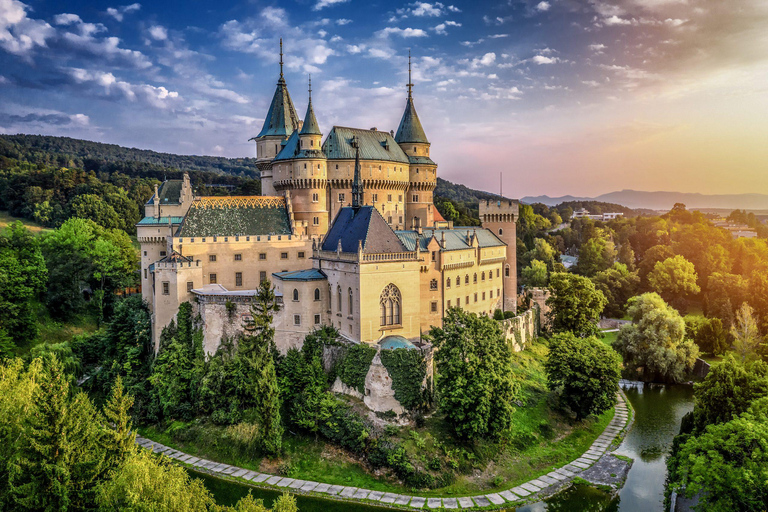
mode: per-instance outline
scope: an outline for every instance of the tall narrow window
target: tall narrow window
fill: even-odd
[[[349,288],[348,291],[348,301],[349,299],[348,308],[348,313],[349,315],[353,315],[353,293],[351,288]]]
[[[337,302],[338,300],[337,306],[338,308],[338,312],[341,316],[342,310],[342,291],[340,286],[337,286]]]
[[[235,275],[235,286],[239,287],[243,285],[242,274],[242,272],[236,272]]]
[[[399,325],[401,322],[401,295],[399,290],[394,284],[390,284],[385,287],[380,296],[381,318],[380,326],[395,325]]]
[[[299,301],[299,293],[298,289],[294,289],[293,292],[293,301]]]
[[[318,288],[317,287],[314,291],[314,300],[316,301],[320,301],[320,289]]]
[[[510,273],[510,270],[509,265],[506,265],[505,268],[505,277],[509,277]]]

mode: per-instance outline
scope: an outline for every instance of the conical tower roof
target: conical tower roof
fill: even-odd
[[[256,137],[271,136],[277,136],[288,137],[295,131],[299,129],[299,120],[292,101],[289,94],[283,73],[282,46],[282,38],[280,41],[280,75],[275,92],[262,129]]]
[[[312,105],[311,88],[311,76],[309,82],[309,101],[305,117],[302,128],[299,135],[322,135],[315,115],[313,109]]]
[[[418,116],[416,112],[412,95],[411,67],[410,52],[409,53],[409,73],[408,94],[406,107],[395,137],[395,141],[399,143],[429,143]]]

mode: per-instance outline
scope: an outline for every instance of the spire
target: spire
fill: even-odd
[[[363,203],[363,187],[360,176],[360,159],[359,142],[355,136],[354,143],[356,150],[354,177],[352,188],[352,208],[359,208]]]
[[[410,49],[408,65],[409,78],[407,86],[408,91],[406,107],[395,137],[395,141],[399,143],[429,143],[415,109],[412,91],[413,86],[412,79],[412,71]]]
[[[311,74],[309,80],[309,101],[302,128],[299,133],[301,135],[322,135],[312,107],[311,84]]]
[[[257,137],[270,136],[281,136],[286,138],[299,128],[299,120],[286,85],[283,73],[283,56],[282,39],[280,39],[280,74],[276,89],[262,128]]]

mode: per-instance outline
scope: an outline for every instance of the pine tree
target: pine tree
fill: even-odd
[[[110,467],[117,465],[135,450],[135,441],[136,435],[132,428],[129,412],[134,402],[133,396],[125,394],[121,377],[118,376],[112,389],[111,396],[104,406],[103,413],[108,422],[108,427],[105,434],[105,440],[107,463]]]

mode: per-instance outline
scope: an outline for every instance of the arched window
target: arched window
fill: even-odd
[[[499,236],[503,235],[503,229],[501,228],[499,228],[498,232]]]
[[[482,272],[481,275],[481,280],[484,281],[485,281],[485,272]]]
[[[320,292],[319,288],[316,288],[314,292],[314,300],[316,301],[320,301]]]
[[[456,285],[457,287],[461,285],[461,280],[460,275],[457,275],[456,280]]]
[[[293,301],[299,301],[299,293],[298,289],[294,289],[293,292]]]
[[[467,273],[465,276],[465,284],[469,284],[469,276]]]
[[[446,282],[446,287],[450,288],[451,286],[451,278],[449,277]]]
[[[329,311],[331,310],[332,306],[332,285],[329,284],[328,287],[328,296],[329,300],[328,305]]]
[[[337,291],[338,311],[340,315],[342,312],[342,291],[340,286],[337,286]]]
[[[509,277],[510,270],[509,265],[506,265],[505,268],[505,277]]]
[[[351,288],[349,288],[348,291],[349,302],[348,307],[348,314],[351,315],[353,314],[353,293]]]
[[[473,278],[473,283],[477,283],[477,273],[474,273]]]
[[[432,279],[430,282],[430,290],[434,291],[438,289],[438,283],[436,279]]]
[[[381,326],[394,325],[398,325],[402,322],[400,318],[401,312],[401,295],[399,289],[393,284],[389,284],[383,290],[380,297],[381,319]]]

